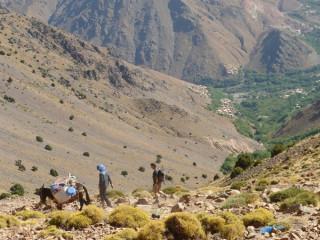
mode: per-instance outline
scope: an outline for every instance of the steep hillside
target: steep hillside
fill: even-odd
[[[292,118],[287,124],[279,129],[274,135],[274,137],[278,137],[293,136],[304,132],[308,130],[313,128],[320,127],[320,100],[318,100],[304,109],[294,116]]]
[[[83,39],[99,45],[113,48],[120,57],[136,65],[141,65],[180,78],[194,81],[203,77],[218,77],[236,74],[239,67],[254,62],[259,65],[249,65],[260,70],[281,72],[295,68],[304,68],[318,63],[319,59],[309,57],[313,49],[304,50],[305,46],[299,41],[295,41],[295,36],[301,31],[310,31],[308,26],[290,18],[280,11],[289,8],[292,4],[293,9],[297,8],[296,3],[291,1],[271,1],[251,0],[241,1],[221,0],[213,1],[175,0],[153,1],[127,1],[81,0],[77,1],[69,0],[56,0],[46,4],[40,0],[30,0],[22,4],[18,1],[0,0],[5,4],[22,13],[39,18],[46,21],[50,24],[65,30]],[[281,41],[273,41],[273,48],[268,48],[268,42],[268,34],[271,28],[290,31],[286,35],[286,49],[294,49],[294,55],[289,54],[279,54],[279,48],[283,48]],[[267,62],[259,57],[249,57],[253,51],[258,52],[267,48],[271,55],[278,55]],[[275,65],[281,63],[281,68],[270,68],[266,65]],[[42,11],[35,11],[39,6],[43,6]],[[289,64],[292,60],[296,64]]]
[[[0,190],[6,192],[12,182],[19,182],[24,184],[29,194],[33,192],[34,187],[42,184],[49,185],[56,179],[48,174],[51,169],[56,169],[61,177],[71,172],[92,189],[96,189],[97,179],[96,165],[101,162],[105,164],[111,173],[116,188],[128,192],[139,186],[149,188],[151,171],[150,164],[158,158],[168,175],[173,177],[173,183],[179,183],[182,176],[191,176],[185,184],[191,187],[203,184],[210,180],[228,154],[262,148],[256,142],[249,140],[238,134],[229,120],[206,111],[203,107],[211,101],[205,88],[193,85],[154,71],[133,66],[120,60],[112,55],[108,49],[94,46],[53,27],[48,26],[34,19],[30,19],[10,12],[3,7],[1,11],[0,52],[0,87],[1,91],[0,122],[0,172],[3,179],[0,183]],[[15,163],[20,159],[27,171],[19,171]],[[128,171],[128,177],[121,176],[121,171]],[[137,171],[141,165],[146,168],[145,172]],[[35,165],[39,171],[33,172],[29,170]],[[45,145],[51,145],[52,151],[45,149]],[[37,135],[42,138],[43,142],[36,141]],[[202,178],[201,174],[207,174],[209,179]]]

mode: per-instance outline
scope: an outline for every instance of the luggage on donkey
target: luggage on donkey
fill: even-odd
[[[59,179],[52,185],[51,186],[51,191],[53,196],[58,203],[62,204],[69,201],[71,198],[77,194],[77,191],[75,187],[76,183],[75,178],[76,180],[76,177],[69,174],[68,177],[67,177],[63,179]]]

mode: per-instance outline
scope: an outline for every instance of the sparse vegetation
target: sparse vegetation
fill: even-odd
[[[45,144],[45,149],[49,151],[52,151],[53,147],[52,149],[52,146],[47,144],[46,146]]]
[[[50,175],[55,176],[53,177],[57,177],[59,175],[57,171],[58,170],[52,169],[50,169]]]
[[[284,151],[286,149],[285,146],[284,146],[281,144],[275,144],[271,151],[271,157],[273,157]]]
[[[4,227],[12,228],[10,227],[20,226],[21,224],[20,220],[17,217],[9,215],[4,214],[0,214],[0,228],[6,228]]]
[[[202,174],[202,178],[206,179],[207,178],[207,174]]]
[[[175,239],[205,239],[205,232],[204,232],[198,219],[193,214],[187,213],[172,213],[165,221],[165,225],[171,234],[172,233]]]
[[[273,213],[268,210],[261,208],[259,208],[245,215],[242,219],[244,223],[245,226],[249,226],[253,224],[258,224],[261,226],[265,226],[269,223],[274,220],[274,216]]]
[[[135,230],[131,228],[127,228],[120,231],[115,234],[110,235],[105,237],[102,239],[100,240],[136,240],[138,236],[138,234]],[[146,237],[145,240],[147,240]]]
[[[85,152],[84,151],[83,156],[89,157],[90,155],[90,153],[89,152]]]
[[[117,206],[114,211],[109,215],[108,220],[111,225],[120,227],[139,228],[143,227],[144,226],[150,222],[149,216],[143,211],[141,209],[132,207],[130,206]]]
[[[220,179],[220,178],[219,174],[215,174],[214,179],[213,177],[214,181],[215,181],[219,179]]]
[[[2,194],[1,192],[0,199],[1,200],[6,198],[10,198],[11,196],[11,194],[9,193],[3,192]]]
[[[45,218],[45,215],[42,213],[37,211],[29,210],[25,210],[23,211],[17,212],[16,214],[17,216],[21,216],[23,220],[26,220],[32,218]]]
[[[138,235],[137,240],[158,240],[163,238],[163,234],[165,231],[165,225],[163,221],[152,221],[139,230],[139,234]]]
[[[82,136],[87,136],[86,132],[84,132],[83,131]]]
[[[9,102],[11,103],[15,103],[15,99],[9,96],[5,95],[4,94],[4,99]]]
[[[10,191],[11,195],[16,195],[23,196],[25,191],[24,192],[24,188],[21,184],[17,183],[13,185],[12,185],[10,189],[11,193]]]
[[[158,154],[156,157],[156,163],[159,163],[157,164],[161,163],[162,157],[162,155]]]
[[[43,142],[43,138],[40,136],[36,136],[36,141],[41,142]]]
[[[61,236],[63,239],[70,240],[74,239],[72,235],[64,231],[57,229],[56,226],[52,225],[53,226],[48,226],[46,229],[42,230],[41,230],[37,236],[42,238],[46,238],[46,239],[51,236],[57,237]]]
[[[235,208],[244,206],[248,204],[256,202],[259,198],[258,195],[257,195],[253,193],[242,193],[237,195],[236,195],[229,198],[222,204],[222,208]]]
[[[116,198],[123,197],[125,196],[123,192],[119,190],[107,190],[106,192],[109,198]]]
[[[73,132],[75,130],[71,127],[69,127],[68,131]]]
[[[124,170],[121,172],[122,177],[123,175],[125,178],[128,174],[128,171]]]
[[[35,172],[38,171],[38,167],[34,165],[33,167],[32,165],[31,171]]]
[[[232,183],[230,188],[233,189],[239,190],[244,187],[247,186],[247,182],[245,181],[236,181]]]
[[[243,173],[243,169],[240,167],[235,167],[232,171],[230,175],[230,178],[234,178],[242,174]]]
[[[182,186],[177,185],[175,186],[171,186],[167,187],[162,190],[165,194],[175,194],[177,195],[189,192],[188,190],[182,187]]]
[[[69,219],[70,213],[71,212],[65,211],[56,211],[55,213],[54,211],[49,221],[49,225],[54,225],[58,227],[64,227],[66,224],[68,217]]]
[[[141,166],[140,166],[138,170],[141,172],[145,172],[145,167]]]
[[[70,115],[69,118],[69,120],[73,120],[74,119],[74,115]]]

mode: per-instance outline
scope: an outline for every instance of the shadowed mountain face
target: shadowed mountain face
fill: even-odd
[[[205,183],[210,180],[202,178],[202,174],[207,174],[212,179],[227,155],[263,148],[259,144],[238,134],[231,121],[203,109],[211,101],[205,88],[191,84],[149,69],[137,67],[121,60],[113,55],[109,50],[78,39],[63,31],[34,19],[12,13],[2,7],[1,14],[0,95],[0,172],[3,179],[0,183],[0,192],[7,191],[8,182],[22,182],[29,190],[43,183],[47,186],[57,179],[48,174],[51,168],[57,170],[62,177],[71,172],[92,189],[96,189],[98,176],[96,166],[99,162],[106,165],[118,189],[129,192],[138,187],[150,189],[151,175],[150,163],[156,161],[157,155],[161,156],[160,166],[165,168],[167,174],[173,177],[173,181],[166,184],[180,184],[180,178],[185,175],[191,178],[186,184],[191,188]],[[21,173],[14,163],[19,159],[27,170]],[[128,171],[128,177],[121,176],[121,171]],[[38,167],[38,171],[33,173],[30,169],[34,166]],[[137,171],[141,166],[145,168],[146,172]],[[42,138],[43,142],[37,141],[37,136]]]
[[[54,1],[30,0],[18,5],[18,1],[0,0],[2,2],[19,12],[42,19],[83,39],[99,45],[115,49],[117,54],[127,61],[136,65],[141,65],[180,78],[188,80],[195,80],[202,77],[218,77],[236,73],[238,68],[252,62],[257,63],[248,65],[267,71],[277,71],[282,72],[296,67],[303,68],[317,63],[317,59],[312,57],[310,53],[311,49],[305,50],[305,45],[299,41],[295,41],[294,32],[306,27],[289,18],[279,10],[274,1],[248,0],[243,1],[219,0],[164,0],[160,1],[138,0],[129,1],[119,0],[77,0],[58,0]],[[298,52],[293,56],[284,54],[267,60],[254,56],[250,58],[253,52],[260,52],[267,48],[271,55],[276,55],[280,45],[273,48],[268,47],[269,40],[264,38],[270,38],[270,29],[291,29],[285,34],[287,42],[287,48],[291,48]],[[287,0],[280,3],[282,10],[298,8],[297,3]],[[38,6],[42,6],[43,11],[34,11]],[[272,45],[282,43],[273,40]],[[293,60],[297,63],[292,65],[288,64]],[[300,60],[297,55],[301,56],[308,54]],[[284,64],[280,67],[276,66],[279,62]]]
[[[280,137],[293,136],[304,132],[305,131],[314,127],[319,127],[320,125],[320,100],[318,100],[304,109],[294,116],[292,118],[287,124],[277,131],[274,135],[274,137]]]

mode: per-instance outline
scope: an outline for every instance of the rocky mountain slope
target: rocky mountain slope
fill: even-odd
[[[37,205],[38,199],[13,197],[0,200],[0,219],[6,219],[7,224],[0,225],[0,237],[10,239],[46,239],[50,237],[57,239],[126,239],[153,239],[183,239],[193,239],[195,235],[199,239],[257,239],[280,239],[284,240],[311,239],[319,239],[319,186],[318,175],[320,171],[320,134],[298,144],[273,158],[265,160],[263,165],[250,169],[237,179],[227,184],[228,178],[218,180],[212,185],[189,192],[179,186],[163,189],[168,194],[157,203],[147,191],[137,190],[135,194],[112,199],[113,208],[104,208],[101,215],[101,208],[97,198],[92,196],[92,206],[90,211],[85,209],[82,213],[77,212],[77,205],[67,204],[63,207],[65,211],[60,213],[61,218],[57,218],[57,213],[53,203],[47,207]],[[99,221],[93,224],[89,223],[80,229],[70,228],[70,224],[75,224],[71,219],[80,214]],[[289,197],[289,190],[299,192],[303,198],[297,198],[297,194]],[[123,233],[124,229],[134,229],[133,236]],[[122,217],[115,220],[115,213]],[[141,224],[141,227],[133,227],[134,224]],[[48,226],[57,224],[57,228]],[[240,178],[247,181],[239,182]],[[263,229],[269,231],[261,233]],[[263,175],[260,167],[263,166]],[[153,221],[145,226],[151,219]],[[132,215],[134,210],[137,215]],[[67,217],[71,213],[75,213]]]
[[[240,66],[248,66],[262,71],[281,72],[291,69],[304,68],[319,63],[319,59],[313,49],[296,39],[301,31],[309,31],[308,26],[290,18],[282,11],[298,9],[300,5],[295,0],[275,1],[248,0],[244,1],[219,0],[213,1],[175,0],[153,1],[125,1],[81,0],[77,1],[65,0],[46,1],[42,0],[17,1],[1,0],[2,3],[21,13],[36,17],[53,25],[95,44],[115,49],[117,54],[127,61],[136,65],[141,65],[180,78],[194,81],[202,77],[219,77],[237,73]],[[41,6],[41,11],[36,10]]]
[[[27,195],[33,193],[35,187],[43,184],[47,186],[57,179],[49,174],[50,169],[58,170],[59,176],[64,176],[71,172],[92,191],[96,190],[97,178],[96,164],[104,162],[113,177],[116,188],[126,192],[140,186],[146,188],[150,188],[151,174],[150,163],[158,160],[159,164],[173,180],[170,184],[179,183],[182,176],[191,178],[184,184],[191,188],[204,184],[212,179],[213,174],[217,172],[226,155],[262,148],[259,144],[238,134],[230,121],[205,110],[204,106],[210,102],[206,89],[145,68],[136,67],[117,58],[107,48],[101,48],[76,38],[65,32],[36,20],[12,13],[3,7],[1,11],[0,42],[0,87],[1,91],[0,122],[0,170],[2,178],[0,182],[0,191],[7,191],[13,183],[20,182],[26,187]],[[20,169],[15,164],[19,159],[26,170]],[[129,174],[125,177],[121,175],[124,170]],[[38,171],[30,171],[32,167],[37,167]],[[141,166],[145,171],[137,171]],[[207,178],[200,177],[204,174]]]
[[[292,118],[288,123],[277,131],[274,135],[274,137],[291,136],[293,136],[301,133],[309,129],[320,126],[320,100],[318,100],[304,109],[294,116]]]

